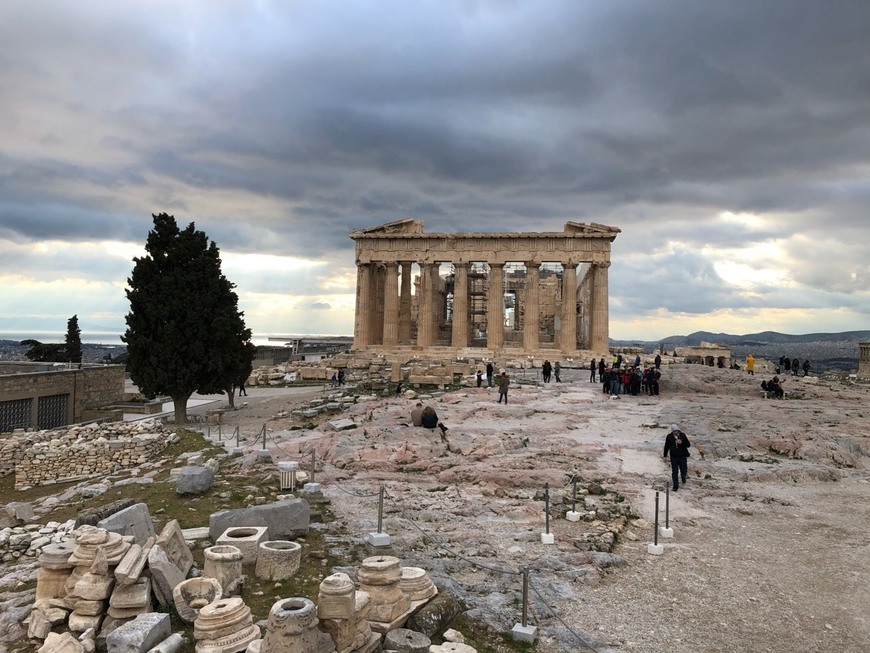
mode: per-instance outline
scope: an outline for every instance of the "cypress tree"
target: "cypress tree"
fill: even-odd
[[[152,398],[162,394],[170,396],[174,402],[176,424],[186,423],[186,403],[193,393],[209,394],[221,392],[233,387],[240,372],[240,363],[247,354],[249,365],[252,358],[251,332],[245,325],[233,284],[222,274],[219,247],[191,222],[184,230],[180,230],[173,216],[163,213],[153,216],[154,228],[147,236],[145,257],[136,257],[126,293],[131,306],[126,318],[127,329],[122,339],[127,345],[127,365],[132,380],[146,397]]]
[[[68,319],[67,331],[65,340],[66,360],[72,363],[82,363],[82,354],[81,331],[78,324],[77,314]]]

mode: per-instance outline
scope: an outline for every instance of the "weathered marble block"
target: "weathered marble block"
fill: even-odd
[[[319,630],[316,606],[308,598],[294,597],[276,602],[271,608],[266,627],[266,633],[259,648],[260,653],[330,653],[336,649],[330,635]]]
[[[173,519],[166,524],[157,538],[156,544],[162,547],[170,561],[181,570],[182,574],[186,576],[194,562],[193,557],[177,520]]]
[[[197,653],[238,653],[245,650],[249,644],[259,638],[260,632],[257,626],[253,624],[250,610],[239,597],[232,597],[220,599],[203,607],[194,623],[194,638],[196,642],[195,649]]]
[[[216,541],[215,545],[229,545],[237,548],[243,553],[243,564],[252,564],[256,563],[260,544],[268,539],[268,527],[253,526],[251,527],[233,527],[227,528],[221,536]]]
[[[194,622],[203,607],[222,598],[222,588],[218,579],[203,576],[182,581],[173,589],[173,598],[175,606],[180,618],[190,623]]]
[[[229,596],[239,593],[244,582],[242,570],[243,554],[237,547],[226,545],[209,547],[204,550],[204,565],[203,576],[216,579],[221,585],[223,596]]]
[[[265,580],[278,581],[293,577],[300,568],[302,546],[296,542],[280,540],[266,541],[260,543],[255,570],[258,577]]]
[[[400,587],[401,573],[400,560],[392,556],[374,556],[363,560],[358,573],[358,580],[362,591],[368,592],[371,598],[371,606],[368,619],[373,623],[372,628],[379,632],[387,632],[394,622],[410,611],[410,598],[403,593]]]

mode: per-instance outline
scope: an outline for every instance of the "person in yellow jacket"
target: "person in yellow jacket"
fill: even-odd
[[[754,370],[755,358],[751,352],[746,359],[746,368],[749,375],[754,375]]]

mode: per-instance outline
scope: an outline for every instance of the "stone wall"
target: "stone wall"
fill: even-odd
[[[105,424],[90,424],[55,430],[14,435],[0,444],[0,474],[7,474],[14,471],[16,489],[28,486],[81,479],[115,469],[134,466],[146,462],[152,456],[159,454],[167,446],[171,433],[158,421],[147,420],[133,423],[118,422]]]
[[[124,367],[119,365],[96,365],[73,369],[59,369],[55,371],[37,371],[0,375],[0,431],[10,431],[16,428],[37,428],[41,426],[56,426],[74,423],[93,416],[95,409],[124,401]],[[40,398],[66,396],[66,414],[60,423],[45,424],[45,417],[39,415]],[[21,413],[22,402],[28,402],[30,407],[26,414]],[[18,403],[13,411],[11,403]]]

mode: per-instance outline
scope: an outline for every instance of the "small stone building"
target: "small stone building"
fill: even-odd
[[[707,366],[727,368],[731,366],[732,361],[731,356],[731,349],[727,346],[710,343],[702,341],[698,347],[679,347],[675,349],[675,355],[679,357],[683,357],[687,363],[702,364]]]
[[[124,384],[125,373],[123,365],[85,365],[69,368],[65,364],[51,365],[21,362],[0,364],[0,434],[22,428],[50,429],[92,419],[100,415],[100,408],[125,401]]]

